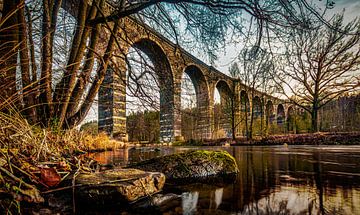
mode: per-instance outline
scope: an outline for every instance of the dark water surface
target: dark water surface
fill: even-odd
[[[145,147],[134,149],[123,149],[91,155],[101,163],[112,163],[118,165],[122,165],[158,156],[180,152],[191,149],[226,150],[235,157],[240,170],[240,174],[234,183],[222,186],[205,186],[197,185],[186,191],[180,193],[181,199],[161,211],[170,214],[350,214],[360,214],[360,146],[291,146],[287,147],[281,146],[259,147],[238,146],[234,147],[163,147],[159,148]]]

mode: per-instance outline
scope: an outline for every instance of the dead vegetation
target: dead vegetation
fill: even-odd
[[[97,150],[106,150],[118,147],[122,147],[123,143],[112,140],[105,134],[99,134],[95,136],[88,133],[75,130],[57,131],[50,129],[42,129],[35,125],[31,125],[16,111],[12,111],[7,113],[0,112],[0,199],[0,211],[14,212],[18,214],[22,202],[35,203],[40,203],[44,201],[41,193],[48,192],[59,187],[63,181],[72,179],[76,173],[83,171],[89,172],[96,169],[96,162],[82,155],[87,152]]]

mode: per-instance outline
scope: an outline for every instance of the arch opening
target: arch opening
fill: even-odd
[[[220,103],[214,103],[214,114],[213,112],[214,118],[214,128],[213,137],[216,138],[228,138],[232,137],[232,128],[231,124],[234,119],[233,114],[234,116],[234,106],[232,98],[232,92],[228,83],[222,80],[221,80],[216,83],[214,90],[214,101],[216,101],[216,93],[215,95],[216,90],[218,91],[220,99]]]
[[[260,97],[256,96],[253,99],[253,110],[254,114],[253,112],[254,119],[258,119],[257,118],[261,117],[262,113],[262,103]]]
[[[166,142],[170,141],[175,137],[174,96],[174,88],[172,71],[166,56],[161,47],[154,42],[148,39],[140,39],[131,45],[127,52],[126,58],[118,57],[113,60],[113,64],[107,72],[101,92],[99,92],[99,129],[105,130],[116,138],[127,138],[127,133],[135,130],[145,132],[136,138],[155,142],[159,141]],[[145,128],[141,129],[139,126],[149,126],[150,131]],[[123,56],[121,53],[117,56]],[[152,134],[144,134],[147,132]]]
[[[182,76],[181,87],[181,100],[182,110],[181,114],[182,120],[182,134],[185,139],[205,139],[210,138],[209,117],[209,95],[207,82],[203,73],[198,67],[192,65],[185,68]]]
[[[274,111],[274,107],[272,101],[269,100],[266,104],[266,120],[267,124],[271,124],[273,123],[275,118]]]
[[[278,125],[282,125],[284,124],[285,116],[285,112],[284,108],[282,104],[279,104],[277,108],[277,123]]]
[[[158,111],[158,114],[155,113],[147,117],[151,119],[156,128],[157,124],[155,121],[156,116],[159,121],[158,140],[165,142],[171,141],[175,137],[174,130],[174,94],[173,75],[167,58],[161,47],[154,42],[148,39],[140,39],[132,45],[132,47],[140,57],[140,63],[139,58],[134,60],[128,64],[128,77],[131,77],[134,73],[135,79],[129,79],[126,82],[130,84],[135,84],[136,88],[130,94],[136,97],[138,92],[143,92],[142,96],[139,98],[142,102],[144,104]],[[131,63],[138,64],[142,69],[140,73],[136,74],[131,67]],[[128,81],[133,80],[133,83]]]
[[[295,117],[296,117],[295,115],[295,111],[293,107],[291,105],[288,109],[287,116],[287,128],[288,132],[296,132]]]
[[[251,132],[252,130],[252,135],[262,135],[263,131],[264,124],[263,123],[263,117],[262,119],[263,113],[262,102],[259,96],[254,96],[252,100],[252,117],[253,117],[251,126],[252,126]]]
[[[248,130],[248,126],[249,122],[251,115],[250,117],[251,112],[250,107],[250,103],[248,95],[246,91],[244,90],[243,89],[240,93],[240,113],[241,111],[240,118],[241,125],[240,128],[240,132],[242,135],[243,136],[247,136],[249,131]]]

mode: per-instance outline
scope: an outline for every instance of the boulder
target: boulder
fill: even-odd
[[[238,173],[238,167],[235,160],[228,152],[224,151],[214,151],[198,150],[196,151],[191,151],[159,157],[144,161],[131,165],[131,169],[132,168],[140,169],[150,171],[161,172],[165,175],[167,180],[188,179],[199,179],[208,177],[213,176],[224,176]]]
[[[157,172],[147,172],[135,169],[114,169],[96,173],[84,173],[77,176],[76,181],[77,186],[76,193],[76,198],[81,202],[87,203],[103,204],[107,205],[123,203],[124,202],[131,202],[158,192],[163,188],[165,182],[165,178],[164,174]]]

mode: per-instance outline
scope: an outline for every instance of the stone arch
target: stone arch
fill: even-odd
[[[132,44],[132,48],[133,47],[140,50],[146,54],[152,62],[154,66],[154,71],[157,77],[160,90],[160,137],[161,141],[167,142],[172,140],[174,136],[174,121],[175,123],[174,114],[174,87],[173,74],[167,57],[161,46],[152,40],[145,38],[141,38]]]
[[[115,137],[120,138],[126,136],[126,78],[127,64],[123,58],[115,58],[114,62],[117,64],[109,68],[102,87],[99,92],[99,129],[104,130],[111,134]],[[162,47],[152,40],[147,38],[137,38],[134,42],[123,49],[128,53],[129,49],[132,47],[141,51],[147,55],[153,65],[160,91],[160,140],[165,142],[172,141],[175,135],[176,124],[174,106],[174,86],[173,75],[169,61]]]
[[[253,115],[254,119],[255,119],[259,118],[262,114],[263,108],[262,109],[262,104],[261,100],[259,96],[254,96],[252,100],[254,101],[252,101],[253,109]]]
[[[203,139],[204,138],[210,138],[211,131],[210,126],[210,114],[209,110],[210,104],[209,89],[207,81],[204,74],[200,68],[194,65],[188,65],[183,72],[187,74],[190,78],[195,90],[196,98],[196,114],[197,112],[196,119],[196,128],[197,138]]]
[[[233,106],[232,93],[231,89],[229,85],[226,81],[222,80],[218,80],[214,86],[214,91],[213,95],[215,95],[215,89],[217,89],[220,95],[220,105],[214,105],[213,123],[214,125],[214,138],[218,138],[231,137],[232,135],[231,125],[231,121],[230,117],[233,110]]]
[[[265,109],[266,123],[269,124],[273,123],[274,121],[275,116],[274,115],[274,109],[273,102],[270,100],[268,100],[266,104]]]
[[[245,112],[249,113],[250,111],[250,104],[248,95],[246,91],[244,90],[243,89],[240,93],[240,108],[241,112],[245,113]]]
[[[279,125],[283,125],[285,118],[285,110],[283,105],[281,104],[280,103],[277,107],[277,124]]]
[[[209,90],[207,81],[201,69],[194,65],[190,65],[185,68],[184,71],[190,78],[194,86],[196,95],[196,100],[197,106],[198,108],[205,107],[203,106],[208,107],[209,105]]]
[[[251,106],[247,91],[243,90],[241,90],[240,93],[240,121],[241,123],[240,128],[242,136],[247,136],[249,131],[248,130],[248,125],[250,117],[251,112],[250,108]]]
[[[295,131],[295,110],[293,106],[289,106],[288,108],[286,120],[287,124],[287,129],[290,133],[291,132]]]
[[[226,104],[232,97],[232,91],[229,85],[226,81],[222,80],[219,80],[215,85],[214,91],[216,87],[217,91],[218,89],[221,98],[221,102],[220,102],[222,106]]]

